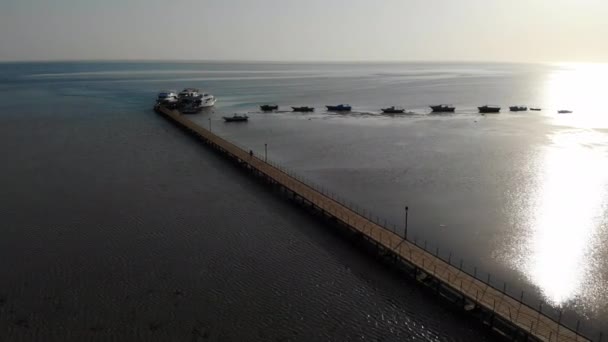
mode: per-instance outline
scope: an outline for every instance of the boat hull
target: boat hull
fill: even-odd
[[[293,111],[296,112],[313,112],[314,110],[314,108],[308,107],[292,107]]]
[[[500,107],[478,107],[479,113],[499,113],[501,109]]]
[[[510,109],[511,113],[512,112],[527,111],[528,109],[527,107],[519,106],[511,106]]]
[[[326,107],[328,111],[343,112],[349,112],[353,109],[352,108],[351,106],[326,106]]]
[[[445,106],[441,105],[439,106],[430,106],[430,107],[434,113],[451,113],[455,112],[455,107],[449,106]]]
[[[263,111],[269,111],[278,110],[278,105],[264,105],[259,108]]]
[[[385,114],[403,114],[405,111],[405,109],[403,108],[392,106],[393,107],[382,108],[381,111]]]
[[[234,117],[224,117],[222,118],[226,121],[224,122],[244,122],[248,121],[248,117],[246,116],[236,116]]]

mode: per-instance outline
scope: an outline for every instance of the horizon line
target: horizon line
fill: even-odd
[[[109,59],[43,59],[21,60],[0,60],[0,63],[55,63],[78,62],[82,63],[101,62],[115,63],[120,62],[151,62],[190,63],[249,63],[272,64],[304,64],[308,63],[313,64],[374,64],[372,63],[385,64],[414,63],[474,63],[497,64],[554,64],[569,63],[592,64],[608,64],[608,62],[584,62],[562,61],[558,62],[554,61],[513,61],[491,60],[271,60],[253,59],[249,60],[245,59],[151,59],[153,58],[133,59],[129,58],[119,59],[107,58]]]

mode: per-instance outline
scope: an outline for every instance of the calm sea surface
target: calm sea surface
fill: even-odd
[[[441,64],[435,63],[383,64],[183,63],[10,63],[0,64],[0,149],[3,161],[0,182],[0,340],[35,340],[47,335],[58,340],[106,339],[177,340],[387,340],[454,341],[492,340],[475,322],[459,317],[443,304],[390,271],[250,179],[152,112],[152,102],[158,90],[198,87],[220,98],[214,109],[190,117],[202,125],[260,155],[268,145],[268,157],[403,232],[404,206],[410,206],[408,236],[475,273],[513,295],[543,309],[562,320],[594,337],[608,328],[608,113],[604,102],[608,65]],[[429,114],[428,104],[450,103],[458,107],[455,114]],[[396,116],[379,115],[380,107],[401,105],[413,113]],[[326,113],[324,105],[350,103],[355,111],[349,114]],[[247,112],[251,120],[243,124],[225,124],[221,116]],[[503,106],[503,113],[483,116],[475,108],[484,103]],[[540,106],[541,112],[509,113],[508,105]],[[316,106],[313,114],[287,112],[293,104]],[[282,112],[260,114],[259,104],[278,103]],[[558,109],[573,109],[573,114],[557,114]]]

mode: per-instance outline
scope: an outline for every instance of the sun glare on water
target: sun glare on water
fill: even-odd
[[[608,64],[559,64],[558,69],[549,76],[546,82],[543,102],[546,108],[545,114],[554,117],[554,122],[559,125],[587,128],[608,128],[608,108],[606,104],[608,99]],[[573,114],[557,114],[557,110],[572,110]]]
[[[600,230],[604,223],[607,198],[608,166],[607,142],[602,134],[576,130],[552,135],[553,144],[547,148],[539,163],[538,186],[533,192],[527,246],[528,255],[524,270],[527,275],[541,290],[547,299],[555,304],[561,304],[578,296],[588,296],[588,291],[596,292],[591,280],[596,257],[592,252],[599,242]]]
[[[608,273],[602,266],[608,263],[603,247],[608,231],[608,108],[604,103],[607,96],[608,65],[569,64],[561,66],[548,77],[545,92],[543,113],[555,127],[548,136],[550,142],[534,151],[529,182],[518,189],[515,200],[513,228],[520,231],[512,236],[513,243],[508,246],[508,262],[538,288],[547,302],[559,306],[574,302],[587,308],[587,312],[606,310],[605,304],[608,300],[608,284],[605,280]],[[572,114],[557,114],[558,109],[572,110]]]

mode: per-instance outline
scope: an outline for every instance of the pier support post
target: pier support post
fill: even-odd
[[[531,321],[530,324],[530,334],[534,333],[533,332],[534,326],[534,322]]]
[[[542,313],[542,301],[539,301],[539,309],[537,319],[537,327],[539,326],[541,313]]]
[[[493,306],[492,311],[491,324],[489,324],[493,327],[494,320],[496,308],[496,301],[497,300],[493,299]]]
[[[524,299],[524,292],[522,289],[519,303],[519,305],[517,313],[516,320],[519,316],[519,312],[520,314],[522,304]]]
[[[559,336],[561,324],[562,316],[562,310],[560,310],[559,313],[558,323],[556,336],[556,340],[559,340]]]

